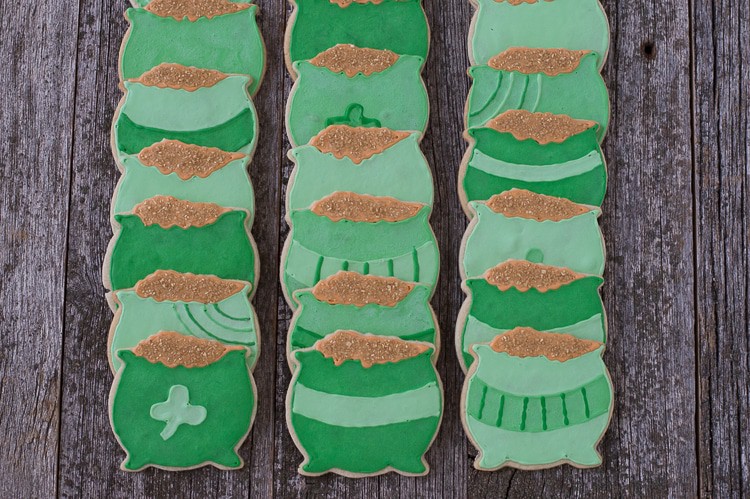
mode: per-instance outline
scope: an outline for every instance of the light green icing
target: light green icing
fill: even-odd
[[[609,414],[604,414],[588,421],[570,427],[539,433],[530,433],[511,431],[485,424],[468,414],[465,416],[468,430],[476,442],[490,443],[494,444],[482,446],[475,462],[475,468],[482,470],[492,470],[515,463],[524,466],[537,466],[550,465],[563,461],[568,461],[580,466],[595,466],[601,464],[601,458],[595,447],[609,423]]]
[[[419,134],[413,133],[384,151],[357,164],[347,157],[337,159],[330,153],[322,153],[315,146],[306,145],[290,150],[289,156],[295,163],[295,169],[287,192],[287,211],[306,209],[314,202],[334,192],[341,191],[348,191],[376,196],[388,196],[405,201],[417,202],[431,206],[433,202],[433,184],[430,168],[419,147]]]
[[[122,155],[120,161],[123,173],[113,198],[113,214],[130,212],[139,202],[157,195],[170,195],[179,199],[195,202],[209,202],[228,207],[245,209],[251,214],[248,225],[251,225],[254,212],[254,195],[252,185],[247,173],[248,158],[235,160],[204,178],[195,176],[183,181],[175,172],[165,175],[157,168],[143,165],[136,155]]]
[[[595,209],[575,217],[557,222],[551,221],[539,221],[517,217],[509,217],[494,212],[483,203],[474,202],[470,204],[477,214],[476,221],[468,228],[464,241],[464,251],[462,264],[463,278],[471,278],[481,276],[486,271],[501,262],[511,259],[527,260],[548,265],[568,268],[576,272],[593,275],[602,275],[604,268],[604,244],[597,220],[599,210]]]
[[[542,165],[530,165],[510,163],[494,158],[483,153],[479,149],[474,149],[470,162],[471,166],[492,175],[505,178],[530,182],[551,182],[586,173],[602,166],[602,157],[598,151],[592,151],[582,158],[562,163]]]
[[[257,359],[258,347],[258,329],[257,318],[249,299],[251,288],[248,283],[241,291],[217,303],[157,301],[152,298],[142,298],[132,289],[115,291],[118,307],[113,323],[113,328],[109,347],[113,370],[117,372],[121,366],[121,360],[115,354],[116,350],[134,348],[139,342],[160,331],[172,331],[205,339],[216,340],[228,345],[240,345],[249,347],[248,366],[252,369]]]
[[[516,357],[503,352],[496,352],[488,344],[474,345],[474,350],[479,360],[476,370],[472,375],[479,378],[488,385],[501,391],[527,396],[542,396],[557,392],[564,392],[577,385],[583,385],[597,378],[606,370],[601,357],[603,350],[603,345],[591,352],[564,362],[552,361],[543,356],[535,357]]]
[[[420,388],[378,397],[351,396],[327,393],[306,387],[299,383],[295,385],[291,411],[295,413],[331,425],[346,427],[373,427],[432,417],[440,417],[442,410],[442,404],[440,392],[436,382],[431,382]]]
[[[131,0],[131,5],[136,8],[141,7],[145,7],[152,2],[150,1],[152,0]],[[247,3],[246,0],[227,0],[233,3]]]
[[[254,108],[247,91],[248,78],[240,75],[230,75],[212,86],[199,88],[193,91],[144,85],[134,81],[125,81],[126,96],[121,111],[137,124],[144,127],[168,130],[177,132],[198,130],[215,127],[224,124],[248,108]]]
[[[286,126],[290,142],[294,147],[307,144],[313,136],[331,124],[349,124],[353,126],[373,126],[390,128],[394,130],[424,132],[428,120],[429,106],[427,93],[421,77],[422,58],[408,55],[401,55],[393,65],[385,70],[366,76],[360,73],[350,78],[343,73],[335,73],[324,67],[318,67],[307,61],[296,62],[293,67],[299,75],[290,93],[287,107]],[[362,117],[359,110],[353,110],[352,106],[361,106]],[[354,115],[361,123],[351,123]]]
[[[189,393],[188,388],[183,385],[174,385],[170,389],[167,399],[163,402],[155,404],[151,407],[150,414],[152,418],[166,423],[165,427],[160,434],[163,440],[167,440],[173,436],[182,424],[187,424],[195,427],[205,421],[207,414],[206,408],[199,405],[191,405],[189,402]]]
[[[473,19],[469,48],[472,65],[486,65],[490,58],[511,47],[548,48],[564,48],[572,50],[591,50],[597,54],[599,69],[603,66],[609,46],[609,27],[605,13],[598,0],[563,0],[541,1],[514,5],[507,1],[487,0],[477,0],[478,8]]]

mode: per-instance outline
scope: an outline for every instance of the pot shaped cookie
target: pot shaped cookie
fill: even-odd
[[[113,214],[130,212],[140,202],[157,195],[168,195],[191,202],[208,202],[245,210],[251,215],[247,223],[251,225],[254,212],[254,192],[247,170],[249,158],[246,154],[228,152],[215,148],[198,146],[173,140],[163,140],[143,149],[137,154],[123,155],[119,158],[118,165],[122,173],[113,197],[112,210]]]
[[[257,5],[227,0],[198,1],[194,0],[152,0],[142,8],[129,8],[124,15],[131,25],[123,41],[120,56],[120,76],[123,81],[139,77],[152,68],[162,63],[177,63],[183,65],[217,70],[226,73],[248,75],[250,79],[249,92],[254,94],[264,73],[265,57],[263,42],[256,21]]]
[[[250,301],[252,286],[249,282],[221,279],[214,276],[186,274],[165,270],[159,270],[139,281],[134,288],[115,291],[110,295],[116,308],[110,331],[109,343],[111,367],[115,373],[120,368],[121,362],[115,353],[119,350],[134,348],[139,342],[161,331],[171,331],[200,338],[214,340],[229,346],[242,346],[248,349],[247,365],[252,371],[259,351],[259,338],[257,318]]]
[[[471,217],[468,202],[486,200],[493,195],[515,188],[528,190],[541,194],[569,199],[577,203],[600,206],[606,193],[607,174],[605,160],[596,137],[597,125],[592,121],[576,120],[564,115],[554,115],[547,113],[530,113],[526,111],[506,111],[478,128],[471,128],[467,132],[469,147],[462,163],[459,175],[459,191],[464,210]]]
[[[468,70],[473,81],[468,99],[466,120],[467,128],[481,127],[491,119],[508,110],[523,110],[567,115],[577,119],[593,121],[598,124],[597,135],[600,141],[604,138],[609,121],[610,107],[607,89],[597,66],[598,58],[593,52],[562,49],[535,49],[515,47],[507,50],[491,58],[487,65],[475,66]]]
[[[127,471],[137,471],[149,466],[173,470],[189,469],[209,465],[225,469],[242,468],[243,462],[237,451],[249,432],[255,412],[255,386],[245,359],[247,349],[240,347],[228,347],[217,342],[185,336],[172,332],[162,332],[140,342],[134,349],[117,351],[123,365],[115,377],[109,400],[111,425],[118,441],[128,455],[120,467]]]
[[[103,271],[104,285],[109,291],[133,287],[140,280],[160,269],[164,269],[201,274],[209,274],[226,279],[234,279],[255,283],[257,260],[255,256],[255,246],[246,223],[250,215],[245,211],[231,209],[208,203],[194,203],[167,196],[157,196],[137,204],[132,213],[118,214],[113,218],[118,226],[108,248]]]
[[[312,346],[315,342],[339,330],[351,329],[379,336],[395,336],[404,340],[429,342],[436,346],[436,356],[440,338],[435,315],[429,303],[430,287],[393,278],[363,275],[352,272],[341,271],[317,283],[314,288],[297,291],[293,297],[298,306],[292,318],[287,341],[287,352],[291,363],[293,351]]]
[[[603,348],[599,343],[566,335],[539,332],[529,328],[519,328],[496,338],[490,343],[473,346],[476,359],[467,375],[461,399],[461,414],[468,437],[479,452],[473,465],[480,470],[489,471],[508,466],[524,469],[540,469],[567,463],[577,467],[593,467],[601,464],[601,458],[596,448],[609,423],[613,402],[611,381],[601,356]]]
[[[433,184],[430,168],[419,146],[419,133],[396,131],[385,128],[352,127],[345,125],[332,125],[317,134],[308,145],[298,147],[289,151],[289,157],[295,164],[287,192],[287,212],[307,208],[314,202],[336,191],[347,191],[376,196],[389,196],[404,201],[410,201],[432,206],[433,198]]]
[[[246,88],[251,80],[246,76],[225,74],[218,71],[181,66],[176,64],[161,64],[140,77],[122,82],[125,94],[115,114],[112,133],[115,155],[138,154],[141,150],[165,139],[178,140],[185,143],[218,148],[224,151],[252,155],[257,139],[257,121],[255,109]]]
[[[290,214],[291,230],[282,254],[281,271],[282,288],[291,307],[296,307],[291,298],[296,290],[314,287],[320,280],[342,270],[393,278],[423,284],[433,291],[438,276],[439,258],[436,240],[428,221],[430,208],[420,204],[403,202],[387,197],[375,197],[346,192],[339,192],[318,201],[308,210],[298,210]]]
[[[318,475],[328,472],[354,477],[373,475],[393,471],[407,475],[423,475],[429,471],[424,456],[437,432],[441,421],[443,404],[442,387],[431,358],[432,348],[429,344],[365,335],[349,331],[340,331],[316,343],[314,347],[294,352],[295,373],[287,395],[287,421],[296,445],[305,458],[298,471],[305,475]]]
[[[546,196],[519,189],[514,189],[494,196],[485,202],[471,202],[470,206],[476,215],[469,225],[462,241],[460,260],[462,281],[480,276],[500,262],[513,259],[567,268],[577,273],[601,276],[604,270],[605,250],[601,231],[597,222],[600,210],[595,207],[577,204],[565,199]]]
[[[600,70],[606,59],[609,46],[609,28],[606,15],[598,0],[471,0],[477,7],[470,30],[469,47],[469,55],[472,65],[486,65],[490,58],[510,47],[550,48],[562,48],[572,50],[589,50],[597,54],[597,65]]]
[[[299,76],[291,90],[287,104],[286,127],[290,142],[294,147],[306,144],[322,130],[331,125],[341,124],[368,127],[385,127],[394,130],[424,132],[428,121],[429,105],[426,90],[420,74],[422,59],[416,56],[400,55],[387,51],[355,47],[348,45],[338,45],[307,61],[296,62],[294,66]]]
[[[603,281],[602,277],[579,274],[568,269],[548,266],[521,260],[508,260],[487,271],[483,276],[465,281],[462,286],[467,296],[457,321],[456,340],[457,353],[464,369],[472,364],[471,345],[489,342],[498,335],[521,326],[531,327],[542,331],[568,334],[578,338],[603,342],[606,338],[606,318],[599,291]]]
[[[429,30],[426,17],[420,0],[292,0],[294,11],[288,25],[285,42],[285,50],[288,69],[294,78],[295,71],[292,63],[311,59],[320,53],[338,44],[349,44],[376,49],[387,49],[398,54],[418,56],[423,62],[426,58],[429,44]]]

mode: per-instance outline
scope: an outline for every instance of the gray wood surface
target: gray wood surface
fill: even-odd
[[[276,277],[280,250],[288,229],[282,219],[284,186],[291,170],[283,128],[284,101],[291,85],[282,58],[283,31],[289,12],[284,0],[258,0],[270,65],[256,102],[260,118],[260,145],[250,168],[257,195],[257,214],[253,230],[261,255],[261,279],[255,302],[262,328],[263,349],[255,375],[261,403],[251,437],[240,451],[248,466],[234,473],[207,468],[178,474],[154,470],[129,475],[117,469],[123,455],[110,430],[106,405],[111,378],[106,359],[106,338],[111,315],[103,297],[99,271],[109,235],[108,204],[118,175],[109,148],[109,127],[118,98],[116,62],[125,28],[125,1],[90,0],[82,3],[0,2],[0,230],[0,433],[0,497],[299,497],[520,497],[695,496],[738,497],[750,495],[750,336],[748,332],[748,177],[750,173],[750,7],[746,0],[604,1],[612,29],[612,48],[604,73],[611,92],[613,120],[605,147],[611,181],[602,219],[608,254],[604,299],[609,316],[610,335],[606,356],[617,395],[612,425],[601,445],[606,464],[586,471],[565,467],[547,471],[479,473],[471,467],[475,451],[464,438],[457,413],[462,376],[452,349],[454,321],[463,298],[458,281],[458,246],[466,223],[456,195],[456,172],[465,146],[461,138],[462,110],[468,88],[466,38],[472,9],[467,0],[425,2],[433,33],[431,51],[424,76],[430,96],[432,120],[422,147],[434,170],[437,203],[431,220],[441,248],[441,277],[433,303],[442,328],[444,349],[437,364],[446,389],[446,413],[439,436],[427,456],[433,471],[422,479],[388,475],[359,481],[332,476],[305,479],[295,472],[301,458],[286,431],[282,404],[289,380],[283,349],[290,313],[281,296]]]

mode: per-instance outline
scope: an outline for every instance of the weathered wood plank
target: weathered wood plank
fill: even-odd
[[[748,325],[748,199],[750,144],[750,97],[747,90],[750,83],[750,7],[745,0],[695,0],[693,4],[693,16],[695,71],[693,112],[695,117],[695,170],[697,266],[696,287],[699,342],[699,406],[700,494],[705,497],[740,497],[750,495],[750,426],[750,399],[749,388],[750,336]]]
[[[70,178],[75,60],[77,7],[62,10],[50,3],[21,3],[3,2],[0,7],[0,86],[3,90],[0,120],[0,256],[2,279],[0,286],[0,431],[4,435],[0,453],[0,497],[50,497],[55,495],[59,422],[60,373],[64,301],[65,252]]]
[[[691,185],[690,48],[688,2],[604,2],[612,29],[612,46],[604,74],[611,93],[613,121],[604,146],[609,168],[609,187],[602,220],[608,254],[603,293],[610,331],[605,359],[611,373],[615,389],[615,410],[609,430],[600,446],[606,463],[594,470],[577,470],[567,467],[537,472],[506,471],[490,475],[472,471],[469,478],[469,496],[478,497],[493,489],[508,497],[562,496],[567,497],[659,496],[690,497],[697,493],[695,433],[695,361],[694,348]]]

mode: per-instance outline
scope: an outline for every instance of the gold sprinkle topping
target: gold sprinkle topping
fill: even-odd
[[[336,366],[340,365],[347,360],[359,360],[364,368],[368,368],[375,364],[393,363],[415,357],[426,351],[428,347],[421,343],[406,341],[396,337],[376,336],[366,335],[353,331],[346,331],[340,330],[318,341],[314,348],[321,352],[326,358],[333,358]]]
[[[143,298],[151,298],[158,302],[171,301],[210,303],[217,303],[239,292],[244,288],[245,284],[241,281],[222,279],[212,275],[202,275],[187,273],[181,273],[170,270],[158,270],[136,283],[135,290],[136,294]]]
[[[319,216],[325,216],[336,222],[344,219],[356,222],[377,222],[381,221],[396,222],[408,219],[416,215],[422,207],[420,203],[406,202],[390,197],[378,197],[350,192],[336,192],[314,203],[311,207],[311,211]]]
[[[133,213],[139,217],[146,226],[156,224],[164,228],[178,226],[184,229],[191,227],[201,227],[214,223],[224,213],[232,211],[212,203],[191,202],[173,197],[160,195],[145,200],[134,207]]]
[[[597,125],[595,121],[574,119],[566,115],[558,115],[550,113],[534,113],[524,110],[508,110],[487,122],[485,126],[502,133],[510,133],[518,140],[524,140],[531,139],[542,145],[550,143],[561,143],[573,136],[583,132]]]
[[[225,0],[153,0],[144,8],[148,11],[160,17],[172,17],[179,21],[185,18],[192,22],[202,17],[210,19],[216,16],[233,13],[249,8],[251,4],[241,3],[236,3]]]
[[[162,174],[167,175],[175,172],[183,181],[194,177],[206,178],[214,172],[222,168],[231,162],[246,157],[242,154],[227,152],[214,147],[205,147],[191,144],[187,144],[177,140],[165,139],[143,149],[138,155],[140,162],[146,166],[156,167]]]
[[[544,195],[521,189],[514,189],[492,196],[485,204],[495,212],[510,217],[518,217],[543,221],[549,220],[556,222],[574,217],[590,211],[590,207],[575,203],[567,199]]]
[[[490,59],[487,64],[495,70],[514,71],[526,74],[544,73],[549,76],[556,76],[561,74],[570,73],[577,69],[583,57],[591,51],[586,50],[546,49],[515,47],[506,50]]]
[[[243,348],[226,346],[217,341],[202,339],[170,331],[162,331],[143,340],[132,350],[134,354],[153,363],[161,363],[171,368],[182,366],[189,368],[204,367],[217,361],[230,351]]]
[[[353,305],[360,307],[370,304],[376,304],[382,306],[393,307],[404,299],[413,289],[414,285],[396,278],[367,275],[362,275],[355,272],[339,271],[339,272],[317,283],[311,292],[317,300],[332,304]]]
[[[359,73],[368,76],[374,73],[383,71],[393,65],[398,59],[398,55],[391,51],[366,48],[360,48],[350,44],[339,44],[319,54],[309,61],[314,65],[320,67],[325,67],[336,73],[344,73],[349,77],[353,77]]]
[[[557,289],[584,276],[569,269],[561,267],[557,267],[535,263],[523,260],[508,260],[488,270],[485,275],[486,281],[504,292],[513,287],[523,292],[533,288],[541,292]]]
[[[383,0],[328,0],[332,3],[337,5],[342,8],[346,8],[353,3],[364,4],[371,3],[376,5],[382,3]]]
[[[491,349],[499,353],[504,352],[515,357],[534,357],[545,356],[550,360],[563,362],[587,354],[599,348],[602,344],[592,340],[580,339],[568,334],[541,332],[529,327],[517,327],[512,330],[495,337],[490,344]]]
[[[163,63],[142,74],[140,78],[129,80],[148,86],[155,86],[161,88],[165,88],[180,89],[188,91],[194,91],[200,88],[210,87],[225,79],[228,75],[216,70],[196,68],[173,63]]]
[[[380,153],[409,136],[409,132],[397,131],[386,128],[351,127],[346,125],[331,125],[320,132],[310,140],[309,144],[317,148],[320,152],[333,154],[338,159],[349,157],[354,163],[358,164],[376,154]]]

